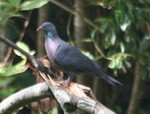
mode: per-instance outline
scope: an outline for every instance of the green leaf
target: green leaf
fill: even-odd
[[[120,27],[122,31],[125,31],[127,27],[131,24],[131,22],[128,17],[129,16],[125,16],[125,17],[124,21],[120,24]]]
[[[1,90],[0,93],[1,98],[3,98],[3,99],[7,97],[5,96],[9,96],[13,93],[17,91],[17,88],[12,87],[14,88],[10,87],[8,88],[6,89],[8,90]]]
[[[11,17],[15,17],[24,18],[26,17],[22,14],[20,13],[16,13],[10,16]]]
[[[121,42],[120,44],[121,52],[124,53],[125,51],[125,45]]]
[[[115,12],[115,17],[118,24],[121,24],[123,21],[125,17],[124,15],[124,11],[121,9],[117,9]]]
[[[107,23],[103,23],[100,27],[101,34],[102,32],[103,34],[108,27],[110,25]]]
[[[25,66],[27,60],[25,59],[22,60],[22,61],[15,65],[10,66],[6,67],[3,65],[3,67],[1,67],[0,72],[0,77],[2,77],[11,76],[16,74],[21,73],[27,70],[27,66]],[[1,64],[1,66],[2,66],[2,65]]]
[[[78,41],[81,42],[93,42],[93,39],[89,38],[85,38],[85,39]]]
[[[117,60],[116,63],[117,61],[116,66],[116,68],[120,69],[120,67],[121,69],[123,65],[123,61],[121,60]]]
[[[112,46],[113,45],[114,45],[116,41],[116,35],[114,31],[112,31],[111,34],[111,38],[110,38]]]
[[[15,5],[16,9],[17,8],[20,6],[21,0],[9,0],[9,3]]]
[[[29,47],[24,43],[20,41],[19,40],[16,44],[16,45],[28,53],[30,52]],[[26,56],[22,54],[22,53],[17,50],[14,50],[15,54],[19,56],[23,59],[27,58],[26,57]]]
[[[31,50],[29,53],[30,55],[34,55],[36,53],[35,50]]]
[[[115,67],[115,60],[113,60],[109,63],[108,67],[112,69],[116,68]]]
[[[56,107],[55,107],[46,114],[60,114],[58,112],[58,108]]]
[[[101,23],[108,22],[109,18],[101,17],[102,18],[98,18],[94,21],[97,22]]]
[[[119,69],[122,68],[123,62],[124,61],[117,59],[112,60],[109,64],[108,67],[112,69],[117,68]]]
[[[131,68],[131,63],[127,61],[125,61],[125,66],[126,64],[127,68]]]
[[[1,80],[0,81],[0,87],[3,86],[4,86],[12,82],[15,78],[13,77],[9,77],[11,78],[4,78]]]
[[[91,37],[93,40],[96,34],[97,30],[97,29],[94,29],[91,33]]]
[[[94,57],[90,52],[82,50],[81,52],[86,56],[90,58],[90,59],[94,59]]]
[[[41,7],[49,2],[49,0],[30,0],[23,2],[21,6],[21,10],[31,10],[36,8],[40,8]]]

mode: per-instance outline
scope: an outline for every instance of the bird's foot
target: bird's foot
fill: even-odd
[[[62,79],[62,77],[58,77],[54,80],[59,81],[63,80]]]
[[[70,76],[68,79],[63,82],[59,84],[59,87],[65,88],[69,87],[70,81]]]

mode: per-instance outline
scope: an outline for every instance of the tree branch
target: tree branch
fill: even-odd
[[[59,87],[53,80],[51,86],[51,88],[48,83],[40,83],[35,85],[19,91],[20,92],[15,93],[2,101],[0,104],[0,114],[6,114],[11,113],[16,110],[20,107],[30,103],[34,101],[40,100],[40,99],[48,97],[53,97],[53,96],[49,89],[50,88],[58,102],[60,103],[61,107],[63,107],[65,108],[67,113],[69,113],[69,114],[74,112],[76,108],[78,108],[86,112],[96,114],[104,114],[102,113],[109,114],[115,114],[114,112],[110,110],[100,103],[86,96],[83,97],[82,94],[80,97],[74,96],[67,92],[67,90],[60,88]],[[73,91],[75,90],[77,91],[82,88],[74,89],[76,86],[75,82],[74,84],[73,82],[69,88]],[[52,85],[53,84],[55,85]]]
[[[141,74],[141,68],[142,70],[141,66],[142,68],[140,61],[137,61],[135,67],[135,73],[133,86],[130,100],[128,107],[127,114],[134,114],[138,113],[136,112],[138,108],[141,98],[143,94],[143,82]]]
[[[31,60],[32,65],[36,68],[38,68],[42,71],[48,73],[53,76],[55,76],[55,74],[48,69],[38,62],[36,58],[23,50],[11,41],[9,40],[8,39],[8,38],[3,37],[5,36],[0,35],[0,40],[11,47],[19,51],[27,57],[30,62]]]
[[[9,114],[7,113],[11,114],[14,111],[21,107],[22,106],[23,106],[34,101],[40,100],[40,99],[48,97],[52,97],[53,96],[49,89],[49,88],[46,83],[40,83],[38,84],[37,84],[33,86],[27,88],[19,91],[19,92],[13,94],[7,98],[3,100],[0,104],[0,114]]]
[[[23,54],[27,56],[27,57],[36,68],[38,68],[39,65],[36,59],[28,53],[23,50],[16,45],[12,42],[6,38],[4,36],[0,35],[0,40],[4,42],[6,44],[15,49],[19,51]]]
[[[90,20],[87,18],[80,15],[79,12],[78,12],[75,10],[71,8],[70,8],[59,1],[57,0],[49,0],[50,2],[58,6],[71,14],[75,16],[79,16],[81,18],[88,24],[94,28],[98,28],[98,26]]]
[[[74,113],[76,109],[77,108],[89,113],[98,114],[104,114],[102,113],[109,114],[115,114],[115,113],[96,100],[94,96],[94,99],[91,98],[85,94],[85,91],[89,93],[91,92],[91,89],[88,88],[82,85],[80,85],[76,83],[71,82],[69,86],[65,87],[64,88],[60,87],[60,83],[64,83],[64,81],[54,81],[50,78],[49,80],[45,79],[51,91],[65,113],[66,114]],[[43,76],[46,74],[41,73],[41,76],[46,77],[48,76]],[[91,95],[93,95],[92,93]]]

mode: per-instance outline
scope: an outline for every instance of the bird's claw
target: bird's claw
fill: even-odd
[[[68,78],[68,79],[58,85],[60,87],[64,88],[69,87],[70,82],[70,78]]]

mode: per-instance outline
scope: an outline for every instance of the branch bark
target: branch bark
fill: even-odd
[[[6,44],[15,49],[19,51],[23,54],[27,56],[27,57],[36,68],[39,66],[38,63],[38,61],[32,56],[31,55],[20,48],[12,42],[6,38],[4,36],[0,35],[0,40],[4,42]]]
[[[141,75],[141,66],[140,61],[137,61],[135,68],[135,73],[133,86],[131,96],[130,102],[128,107],[127,114],[134,114],[138,113],[136,112],[138,108],[140,102],[143,92],[143,88],[142,87],[143,83]]]
[[[100,103],[90,98],[85,96],[83,97],[79,96],[81,97],[74,96],[68,93],[66,89],[63,89],[58,86],[54,81],[51,82],[54,84],[50,84],[51,86],[45,82],[44,83],[40,83],[35,85],[19,91],[20,92],[15,93],[2,101],[0,104],[0,114],[6,114],[11,113],[16,110],[20,107],[32,102],[35,101],[39,100],[43,98],[50,97],[54,97],[52,96],[54,95],[58,102],[60,103],[61,107],[63,107],[66,109],[65,114],[69,113],[70,114],[76,111],[74,110],[77,108],[78,108],[86,112],[96,114],[104,114],[102,113],[109,114],[115,114],[114,112],[110,110]],[[73,88],[74,88],[79,84],[71,84],[73,85],[68,88],[75,90]],[[76,90],[81,89],[81,88],[78,87],[78,89],[76,88]],[[51,93],[49,89],[49,87],[51,89]],[[51,94],[53,93],[53,95]]]
[[[52,97],[53,96],[49,89],[49,88],[46,83],[40,83],[38,84],[37,84],[33,86],[27,88],[19,91],[19,92],[13,94],[7,98],[3,100],[0,104],[0,114],[11,114],[12,112],[16,110],[22,106],[23,106],[34,101],[40,100],[40,99],[48,97]]]

